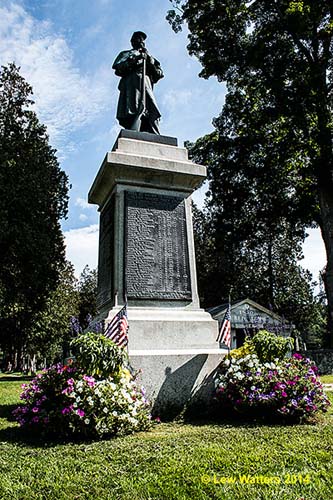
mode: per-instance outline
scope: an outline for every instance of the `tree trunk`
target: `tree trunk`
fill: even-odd
[[[323,278],[328,305],[328,323],[327,334],[325,340],[325,347],[329,348],[333,348],[333,192],[332,192],[323,188],[320,191],[319,196],[321,216],[321,230],[322,236],[325,246],[327,257],[327,264],[323,274]]]

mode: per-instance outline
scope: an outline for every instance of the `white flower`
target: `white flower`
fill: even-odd
[[[230,360],[228,359],[227,358],[224,362],[225,366],[229,366],[230,364]]]
[[[118,415],[117,411],[114,410],[112,413],[113,416],[117,417]]]
[[[90,422],[89,418],[86,418],[84,421],[84,422],[87,426]]]
[[[108,409],[109,408],[105,407],[104,406],[103,411],[105,414],[108,413]]]

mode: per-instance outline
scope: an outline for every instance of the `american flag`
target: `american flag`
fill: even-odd
[[[104,333],[105,336],[114,342],[119,346],[124,347],[128,344],[128,330],[129,328],[127,316],[127,304],[125,304],[123,308],[116,314],[108,325]]]
[[[231,306],[229,302],[229,304],[223,320],[217,339],[218,342],[224,343],[230,350],[231,342]]]

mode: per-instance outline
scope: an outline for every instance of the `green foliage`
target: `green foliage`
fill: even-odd
[[[255,351],[261,363],[270,362],[276,359],[281,360],[285,357],[287,353],[293,349],[294,342],[291,337],[284,338],[286,337],[279,336],[265,330],[261,330],[256,334],[253,337],[250,341],[254,348],[254,352]]]
[[[227,83],[228,92],[222,112],[214,121],[215,131],[192,145],[192,155],[195,160],[208,166],[210,190],[204,225],[214,250],[207,256],[203,273],[199,270],[199,286],[206,305],[213,305],[212,298],[222,295],[225,299],[232,282],[238,297],[248,296],[284,315],[301,330],[306,322],[312,332],[316,329],[316,318],[320,308],[313,298],[309,276],[298,265],[305,228],[315,224],[320,225],[328,256],[328,265],[324,274],[325,289],[328,300],[329,318],[333,318],[333,273],[332,232],[333,216],[332,95],[333,89],[332,70],[332,12],[328,0],[313,2],[292,2],[281,0],[274,2],[251,2],[230,0],[222,2],[188,0],[172,2],[175,12],[167,14],[172,26],[181,29],[182,23],[187,23],[190,32],[188,49],[190,53],[197,56],[203,68],[200,75],[205,78],[213,76]]]
[[[78,317],[79,323],[82,330],[85,330],[89,325],[90,320],[96,316],[97,310],[97,269],[91,270],[87,264],[83,270],[80,276],[78,284],[78,308],[79,306]]]
[[[30,355],[37,354],[39,359],[46,358],[49,366],[56,360],[62,359],[64,351],[68,350],[68,345],[70,341],[70,318],[78,314],[78,304],[77,281],[74,274],[74,267],[67,261],[62,268],[60,274],[59,283],[55,291],[51,292],[43,309],[39,311],[29,332],[27,342],[27,351]]]
[[[7,355],[14,357],[14,351],[18,352],[18,359],[36,315],[45,305],[47,298],[57,288],[60,270],[65,260],[65,248],[59,220],[67,215],[68,195],[68,178],[60,168],[54,150],[50,147],[45,127],[39,123],[37,116],[30,108],[33,103],[31,99],[32,89],[19,73],[19,69],[13,64],[1,68],[0,77],[0,262],[0,343]]]
[[[245,357],[251,354],[255,354],[262,363],[271,362],[277,359],[282,360],[286,355],[289,352],[293,349],[294,343],[294,339],[290,337],[283,337],[265,330],[261,330],[252,337],[246,337],[244,344],[239,348],[230,351],[230,357],[237,360]]]
[[[128,358],[125,349],[119,347],[113,342],[102,334],[89,332],[79,336],[71,342],[75,355],[78,366],[86,373],[99,378],[104,379],[112,375],[114,376],[118,374]]]

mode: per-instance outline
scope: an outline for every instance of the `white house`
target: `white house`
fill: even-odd
[[[294,326],[283,318],[270,310],[249,299],[242,300],[231,303],[231,349],[237,348],[243,345],[246,335],[251,336],[259,330],[264,329],[282,336],[286,337],[290,336]],[[228,308],[228,302],[215,307],[207,309],[214,319],[218,320],[220,328]]]

